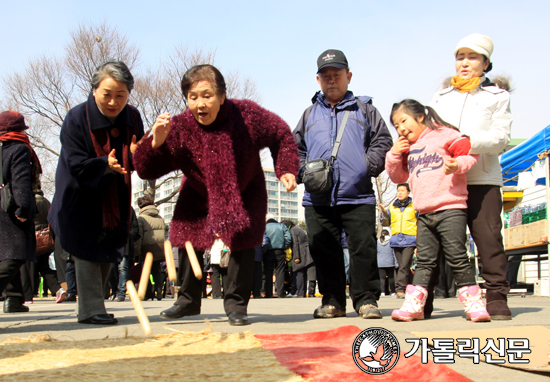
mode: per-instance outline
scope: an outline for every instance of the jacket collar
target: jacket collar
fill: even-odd
[[[399,201],[399,199],[396,199],[393,204],[394,206],[399,208],[402,207],[406,207],[412,202],[412,198],[410,197],[409,196],[407,200],[403,202]]]
[[[354,94],[350,91],[348,90],[342,101],[336,105],[335,106],[336,109],[341,110],[347,108],[347,107],[356,103],[356,100]],[[331,107],[329,103],[327,101],[324,95],[321,91],[318,91],[312,99],[313,103],[317,102],[325,107],[330,109]]]
[[[155,205],[148,205],[150,206],[146,206],[141,209],[140,210],[140,215],[156,216],[160,213]]]
[[[96,103],[92,92],[90,92],[89,97],[87,101],[87,107],[89,119],[90,127],[89,125],[90,130],[94,130],[111,127],[113,125],[107,117],[101,113]],[[130,114],[129,106],[128,103],[117,117],[115,121],[115,125],[133,126],[137,129],[138,126],[136,126],[134,121]]]

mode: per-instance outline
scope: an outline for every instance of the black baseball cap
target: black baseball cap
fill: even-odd
[[[330,49],[325,51],[319,56],[317,61],[318,69],[317,74],[326,67],[334,67],[338,69],[346,68],[349,66],[346,57],[342,51],[333,49]]]

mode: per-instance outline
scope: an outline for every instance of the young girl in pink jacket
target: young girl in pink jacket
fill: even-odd
[[[467,200],[468,196],[466,174],[477,162],[478,155],[468,155],[471,147],[468,137],[464,136],[453,126],[443,121],[431,107],[426,107],[413,99],[406,99],[392,106],[391,120],[400,136],[386,156],[386,170],[394,184],[408,181],[410,185],[415,209],[419,212],[417,236],[417,265],[412,284],[407,286],[405,300],[401,309],[392,311],[392,319],[400,321],[424,320],[424,309],[430,279],[437,262],[440,248],[453,270],[459,292],[459,299],[463,304],[467,319],[476,322],[491,321],[483,303],[481,290],[476,283],[474,270],[468,259],[466,250]]]

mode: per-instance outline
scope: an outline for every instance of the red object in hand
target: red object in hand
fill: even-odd
[[[469,155],[471,148],[471,143],[469,137],[463,136],[452,142],[450,142],[445,145],[445,149],[447,149],[450,155],[454,158],[465,155]]]
[[[402,153],[402,162],[403,168],[408,170],[408,151]]]

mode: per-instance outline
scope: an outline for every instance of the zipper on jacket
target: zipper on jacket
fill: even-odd
[[[465,96],[463,104],[460,115],[459,123],[457,127],[460,131],[462,117],[466,102],[467,98],[468,98],[469,92],[467,92]]]

